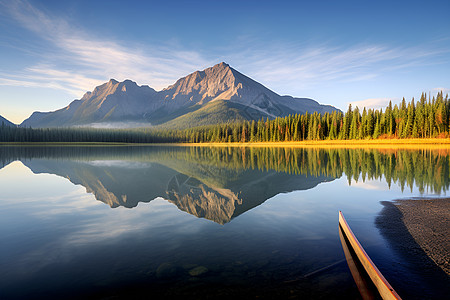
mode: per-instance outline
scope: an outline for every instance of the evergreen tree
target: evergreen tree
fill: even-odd
[[[353,112],[353,115],[352,115],[350,128],[349,139],[356,139],[358,138],[359,126],[359,117],[360,119],[359,109],[357,106]]]
[[[256,125],[255,121],[253,119],[250,126],[250,141],[252,142],[256,141],[255,137]]]
[[[377,139],[380,135],[381,130],[380,129],[381,125],[380,124],[380,120],[379,116],[378,116],[375,123],[375,127],[373,135],[374,140],[375,139]]]
[[[334,140],[336,139],[338,135],[337,132],[337,115],[336,111],[334,111],[331,116],[331,123],[329,129],[330,127],[329,135],[329,139]]]
[[[350,103],[347,111],[344,117],[343,123],[343,127],[341,139],[347,139],[351,138],[349,135],[351,125],[352,121],[353,112],[352,111],[352,106]]]

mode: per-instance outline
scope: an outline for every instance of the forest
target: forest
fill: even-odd
[[[272,119],[265,119],[220,124],[184,129],[145,128],[133,129],[57,128],[34,128],[8,127],[3,124],[0,128],[0,142],[98,142],[121,143],[189,143],[222,142],[280,142],[284,141],[345,140],[381,139],[396,138],[402,139],[411,138],[450,138],[450,102],[447,94],[444,98],[443,92],[439,92],[435,97],[430,98],[423,92],[419,101],[415,102],[414,97],[408,104],[404,98],[399,105],[392,105],[391,100],[385,109],[376,110],[349,106],[347,112],[337,112],[320,114],[316,112],[300,115],[296,114]]]

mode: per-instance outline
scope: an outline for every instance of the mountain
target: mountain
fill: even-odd
[[[53,112],[35,112],[21,124],[21,126],[42,127],[52,127],[88,125],[97,123],[112,122],[134,121],[137,122],[146,121],[145,111],[152,108],[150,100],[154,98],[157,92],[148,86],[138,86],[135,82],[128,80],[121,82],[111,79],[110,81],[95,88],[92,92],[88,92],[79,100],[75,100],[67,106]]]
[[[197,71],[178,80],[172,85],[158,92],[147,86],[139,86],[134,82],[127,80],[119,82],[112,79],[108,82],[95,88],[93,92],[88,92],[79,100],[75,100],[66,107],[52,112],[34,112],[21,126],[42,127],[75,126],[97,126],[119,122],[130,122],[143,126],[158,125],[162,124],[171,127],[187,127],[211,124],[230,121],[266,118],[273,118],[295,113],[302,114],[306,112],[331,112],[338,109],[328,105],[322,105],[312,99],[281,96],[222,62],[214,66],[201,71]]]
[[[204,105],[200,108],[182,115],[163,124],[165,128],[186,128],[194,126],[200,126],[220,123],[224,123],[232,121],[255,120],[266,117],[267,115],[257,110],[239,103],[225,100],[215,100]]]
[[[2,125],[9,126],[16,126],[16,125],[0,115],[0,128]]]

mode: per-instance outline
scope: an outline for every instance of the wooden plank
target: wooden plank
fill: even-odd
[[[342,230],[350,243],[351,246],[367,273],[378,290],[380,294],[383,299],[401,299],[401,298],[387,281],[372,261],[365,251],[348,225],[341,211],[339,211],[339,224]]]

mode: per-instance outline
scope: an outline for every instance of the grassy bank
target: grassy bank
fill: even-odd
[[[433,139],[382,139],[360,140],[329,140],[309,141],[287,142],[259,142],[237,143],[190,143],[180,144],[178,145],[201,146],[217,146],[246,147],[325,147],[348,148],[400,148],[404,149],[407,148],[416,149],[423,148],[450,149],[450,138],[442,139],[437,138]]]
[[[26,146],[134,146],[199,146],[232,147],[314,147],[359,148],[384,148],[421,149],[425,148],[444,149],[450,149],[450,138],[443,139],[437,138],[432,138],[428,139],[381,139],[359,140],[327,140],[309,141],[287,142],[249,142],[227,143],[223,142],[209,143],[150,143],[121,143],[99,142],[85,142],[81,143],[77,142],[53,142],[49,143],[37,142],[2,142],[0,145],[8,145],[13,146],[17,145]]]

